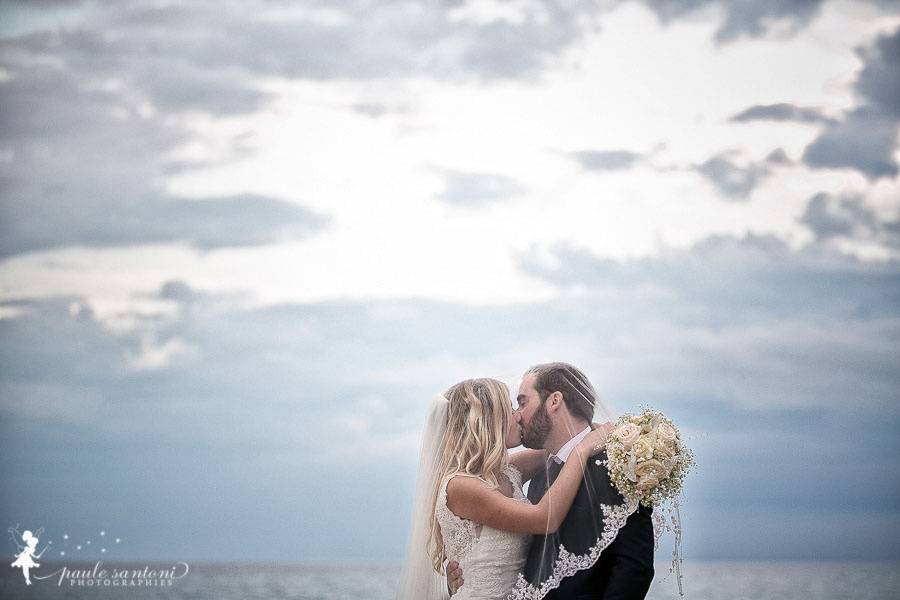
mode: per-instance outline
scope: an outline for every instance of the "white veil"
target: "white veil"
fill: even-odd
[[[449,401],[442,395],[435,398],[431,403],[420,450],[414,502],[411,522],[409,543],[398,595],[398,600],[441,600],[447,598],[445,578],[434,571],[428,545],[428,541],[431,525],[429,518],[433,509],[432,494],[437,483],[439,467],[448,423]]]
[[[582,498],[580,507],[570,512],[557,531],[533,536],[524,570],[513,588],[512,597],[525,600],[541,600],[562,586],[564,580],[594,566],[638,507],[621,496],[612,483],[605,465],[606,455],[604,450],[587,462],[579,494]],[[537,364],[525,373],[535,376],[534,386],[543,399],[556,390],[563,393],[568,406],[588,421],[612,421],[612,415],[606,405],[601,401],[586,375],[571,364],[560,362]],[[562,469],[560,464],[550,461],[543,473],[538,473],[529,481],[528,499],[536,505]],[[648,519],[644,522],[651,526],[649,532],[652,538],[652,525]],[[568,432],[573,436],[579,433],[574,429]],[[571,591],[558,595],[568,597]]]

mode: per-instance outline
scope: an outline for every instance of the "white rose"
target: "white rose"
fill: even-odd
[[[632,450],[633,454],[638,458],[650,459],[653,455],[653,446],[648,438],[644,437],[640,437],[633,445]]]
[[[655,459],[649,459],[636,466],[635,475],[640,479],[647,477],[652,477],[658,480],[665,478],[668,474],[663,463]]]
[[[644,476],[646,477],[641,477],[634,487],[640,491],[646,491],[654,488],[659,485],[659,481],[656,477],[650,476]]]
[[[641,432],[641,427],[629,422],[622,425],[615,430],[615,435],[622,444],[627,448],[631,446],[639,437]]]
[[[658,427],[656,432],[658,437],[667,442],[675,441],[676,437],[676,431],[673,427],[666,423],[660,423]]]
[[[661,439],[657,439],[656,443],[654,446],[654,456],[658,458],[669,458],[674,456],[674,449],[671,444]]]

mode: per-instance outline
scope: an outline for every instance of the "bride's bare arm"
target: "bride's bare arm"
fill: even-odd
[[[605,444],[608,428],[598,428],[586,436],[572,452],[557,478],[538,504],[533,505],[517,501],[505,496],[497,490],[491,490],[481,481],[472,477],[453,477],[447,487],[448,508],[458,516],[501,530],[524,533],[543,534],[557,531],[569,510],[580,485],[587,459],[595,452],[595,447]]]
[[[531,479],[546,468],[546,463],[549,456],[549,452],[545,450],[527,449],[510,454],[509,460],[511,464],[517,468],[522,474],[522,479],[523,483]]]

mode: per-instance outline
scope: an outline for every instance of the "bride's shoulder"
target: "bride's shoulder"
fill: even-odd
[[[465,507],[483,500],[483,495],[489,492],[488,484],[478,476],[464,473],[453,473],[446,476],[442,487],[443,491],[442,495],[444,502],[453,513],[458,515],[462,512],[467,512]]]
[[[455,472],[446,475],[443,480],[443,486],[450,494],[450,488],[452,487],[457,489],[462,488],[468,489],[474,486],[483,487],[486,483],[483,479],[476,475],[460,472]]]
[[[458,499],[467,499],[476,500],[483,499],[486,494],[490,494],[496,491],[496,487],[483,478],[477,475],[459,472],[446,475],[442,486],[445,495],[448,499],[452,496]]]

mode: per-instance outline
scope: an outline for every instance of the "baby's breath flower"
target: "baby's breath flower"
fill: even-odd
[[[623,496],[636,499],[645,506],[654,506],[674,498],[682,490],[684,478],[694,463],[693,454],[682,442],[679,431],[672,421],[662,413],[646,407],[639,415],[624,415],[617,421],[615,429],[607,442],[608,468],[612,482]],[[648,463],[654,465],[654,475],[639,481],[634,475],[635,464],[643,467]],[[664,463],[664,468],[656,469]],[[624,439],[619,438],[620,431]]]

